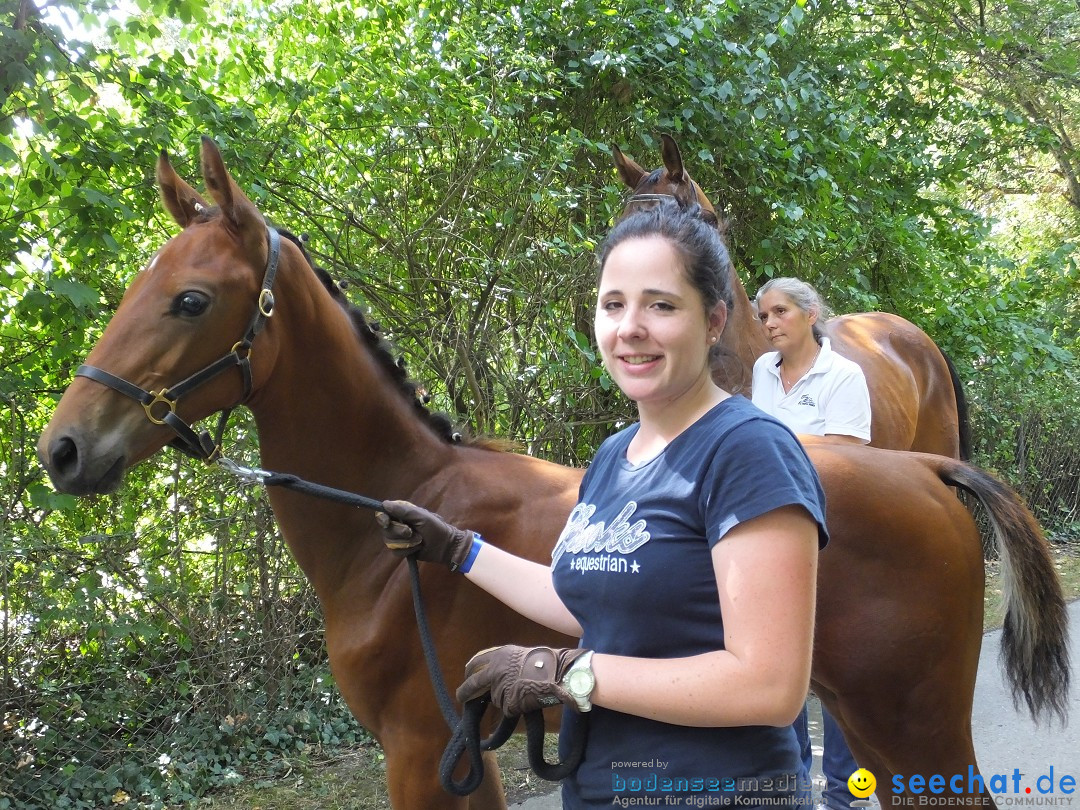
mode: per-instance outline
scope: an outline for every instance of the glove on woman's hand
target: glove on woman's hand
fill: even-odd
[[[490,692],[492,703],[507,717],[517,716],[561,703],[580,711],[573,697],[560,684],[570,666],[588,650],[582,649],[554,649],[546,647],[531,648],[513,645],[485,649],[472,657],[466,666],[466,678],[455,694],[462,704]]]
[[[437,515],[407,501],[383,501],[383,511],[375,514],[376,521],[381,528],[385,543],[392,552],[401,557],[407,557],[415,554],[418,560],[443,564],[455,572],[464,562],[472,547],[473,532],[457,528],[447,523]]]

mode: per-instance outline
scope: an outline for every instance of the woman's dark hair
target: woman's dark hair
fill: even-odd
[[[685,206],[672,198],[647,209],[635,211],[622,219],[609,231],[598,252],[597,280],[602,276],[605,264],[612,250],[624,241],[659,236],[668,240],[681,257],[688,279],[701,295],[708,314],[718,303],[723,302],[729,313],[733,306],[732,274],[730,257],[716,226],[705,221],[702,216],[704,210],[696,202]]]

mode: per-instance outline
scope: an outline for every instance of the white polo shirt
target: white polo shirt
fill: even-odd
[[[822,338],[821,349],[811,369],[785,394],[780,374],[780,352],[768,352],[757,359],[753,368],[752,389],[753,403],[788,426],[793,432],[816,435],[841,434],[869,441],[871,436],[871,410],[868,388],[863,371],[856,363],[833,352],[829,338]]]

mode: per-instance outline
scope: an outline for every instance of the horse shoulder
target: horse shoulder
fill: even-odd
[[[410,498],[420,505],[437,512],[451,523],[480,533],[488,542],[535,560],[549,561],[551,551],[576,500],[583,470],[560,465],[523,454],[464,446],[456,449],[435,474],[426,480]]]

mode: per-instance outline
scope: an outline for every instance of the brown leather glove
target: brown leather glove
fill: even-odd
[[[470,551],[474,534],[470,531],[459,529],[447,523],[437,515],[407,501],[383,501],[384,512],[376,512],[375,517],[382,531],[387,548],[400,557],[415,555],[420,561],[444,564],[455,572],[463,564]]]
[[[585,649],[554,649],[546,647],[524,647],[516,645],[505,645],[484,650],[474,655],[466,665],[466,678],[455,694],[460,702],[464,703],[490,692],[492,704],[509,718],[562,703],[579,712],[577,703],[561,684],[566,672],[577,659],[586,653]]]

